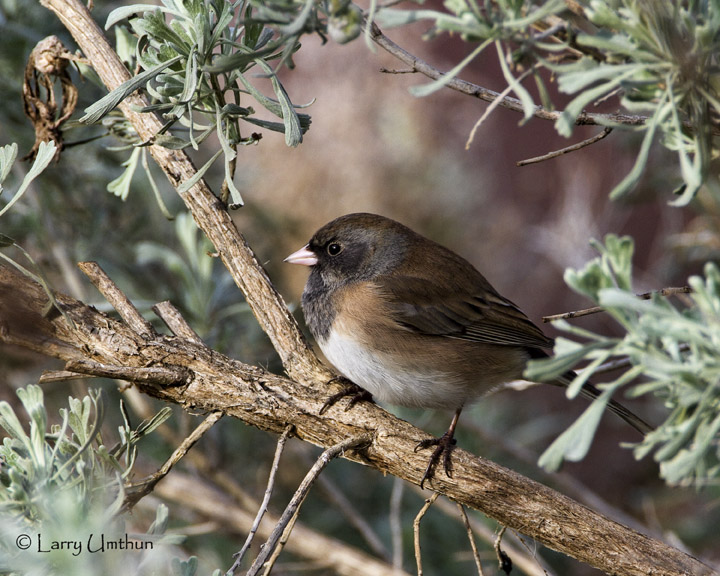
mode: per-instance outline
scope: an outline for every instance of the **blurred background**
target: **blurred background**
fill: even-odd
[[[282,263],[284,257],[304,245],[317,228],[343,213],[368,211],[394,218],[465,256],[503,293],[539,324],[542,316],[586,307],[588,303],[565,287],[562,274],[567,267],[580,267],[595,255],[588,242],[610,233],[631,235],[635,241],[635,289],[638,293],[682,284],[718,253],[718,212],[715,199],[705,192],[686,209],[667,205],[678,182],[674,157],[656,146],[643,181],[630,198],[612,203],[607,194],[630,170],[640,141],[620,130],[592,146],[552,160],[519,168],[515,162],[556,150],[600,132],[600,127],[578,128],[570,141],[558,136],[549,122],[533,119],[521,127],[518,113],[498,108],[465,149],[470,131],[488,104],[446,89],[425,98],[414,98],[408,88],[428,81],[414,73],[382,73],[381,69],[401,71],[405,66],[377,47],[368,47],[362,38],[343,46],[309,37],[294,58],[296,69],[283,71],[282,81],[295,104],[311,103],[312,126],[299,148],[286,148],[282,135],[265,131],[259,144],[240,149],[236,181],[246,204],[232,216],[300,321],[299,301],[308,271]],[[193,265],[213,248],[182,217],[168,222],[159,211],[145,179],[138,175],[126,202],[106,192],[107,183],[120,174],[128,152],[109,149],[118,143],[106,138],[84,146],[70,147],[0,223],[0,228],[33,256],[56,288],[103,308],[103,303],[74,266],[78,260],[97,260],[143,312],[156,302],[170,298],[210,346],[243,361],[281,373],[281,364],[219,261],[208,274]],[[527,391],[498,393],[468,411],[461,422],[458,445],[555,488],[698,555],[718,562],[720,515],[717,485],[701,491],[664,486],[651,459],[638,462],[620,443],[637,441],[633,429],[608,414],[588,458],[551,476],[536,467],[537,456],[583,411],[583,401],[569,403],[559,389],[537,386]],[[335,461],[325,476],[363,516],[384,547],[388,562],[403,553],[402,567],[413,573],[412,521],[425,496],[354,463]],[[35,43],[52,32],[75,50],[61,25],[37,4],[0,0],[3,40],[0,44],[0,144],[19,142],[22,155],[33,145],[33,129],[23,116],[20,94],[24,64]],[[277,438],[225,418],[199,444],[214,470],[222,470],[260,500]],[[172,529],[190,534],[179,554],[199,554],[202,573],[228,566],[245,537],[168,497]],[[474,568],[463,528],[457,518],[432,509],[424,523],[424,567],[427,574],[469,574]],[[339,510],[328,489],[313,490],[300,516],[302,523],[371,554],[379,554]],[[0,345],[0,398],[18,407],[14,389],[36,381],[43,368],[59,368],[59,363]],[[442,37],[424,43],[420,24],[387,34],[410,52],[446,71],[465,55],[467,48],[457,39]],[[270,510],[280,511],[319,451],[291,440]],[[111,435],[119,396],[117,382],[99,381],[50,384],[45,390],[50,415],[89,385],[106,390],[107,427]],[[138,472],[151,473],[193,426],[195,419],[174,406],[171,434],[142,449]],[[467,68],[461,77],[498,92],[506,87],[493,52]],[[582,576],[600,573],[526,540],[528,548],[549,563],[548,573]],[[445,430],[451,414],[389,409],[435,435]],[[290,552],[275,566],[277,574],[334,573]],[[656,400],[643,398],[622,400],[650,423],[662,416],[663,407]],[[161,488],[134,512],[132,522],[145,529]],[[157,170],[157,178],[171,213],[178,215],[183,207]],[[616,329],[611,321],[598,314],[577,323],[610,334]],[[80,79],[80,111],[103,93]],[[139,421],[155,401],[136,397],[133,414]],[[489,574],[495,573],[492,545],[479,543]],[[115,3],[96,1],[94,15],[101,24]],[[182,472],[200,480],[205,473],[185,462]],[[9,183],[20,181],[27,165],[19,163]],[[492,532],[498,528],[492,520],[476,516]],[[80,130],[66,136],[68,142],[86,137]],[[217,191],[222,173],[208,177]]]

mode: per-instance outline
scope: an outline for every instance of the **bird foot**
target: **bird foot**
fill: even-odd
[[[452,467],[451,453],[454,448],[456,441],[452,432],[448,431],[442,437],[427,439],[419,442],[415,448],[415,452],[435,445],[435,449],[430,458],[426,469],[420,484],[420,488],[424,488],[424,484],[426,480],[432,480],[435,474],[436,467],[442,455],[444,469],[447,476],[452,479],[453,465]]]
[[[350,410],[357,402],[364,401],[373,402],[372,394],[366,390],[346,379],[341,377],[336,377],[327,382],[329,383],[336,381],[345,385],[344,389],[328,398],[320,410],[321,415],[340,400],[345,397],[349,397],[349,401],[344,411]]]

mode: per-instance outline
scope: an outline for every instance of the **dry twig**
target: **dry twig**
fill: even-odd
[[[264,516],[267,511],[271,495],[274,487],[276,475],[279,468],[280,459],[286,443],[292,432],[292,426],[288,426],[280,436],[278,440],[263,500],[259,508],[256,516],[243,546],[239,552],[235,554],[235,560],[232,566],[227,572],[228,576],[234,574],[235,569],[239,567],[243,559],[246,552],[249,548]]]
[[[164,478],[172,469],[188,452],[203,435],[223,416],[222,412],[213,412],[207,416],[177,448],[159,470],[143,480],[128,487],[123,506],[126,509],[132,509],[137,503],[141,499],[148,494],[153,491],[158,482]]]
[[[408,52],[385,35],[374,22],[370,28],[370,37],[377,44],[406,65],[412,70],[434,80],[444,76],[442,72],[418,57]],[[448,88],[459,92],[491,103],[499,99],[499,106],[524,114],[523,104],[517,99],[507,95],[502,97],[497,92],[458,78],[453,78],[446,84]],[[636,115],[591,113],[583,112],[576,117],[575,125],[597,125],[618,124],[630,126],[644,125],[648,117]],[[544,120],[557,121],[564,111],[552,111],[538,105],[534,107],[533,116]]]
[[[575,144],[537,157],[519,161],[515,164],[519,167],[542,162],[583,148],[593,144],[605,138],[612,132],[612,128],[606,127],[599,134]]]
[[[421,555],[420,532],[420,522],[440,494],[435,491],[430,498],[426,499],[425,503],[416,516],[413,523],[414,545],[415,556],[418,576],[422,576],[423,572]]]
[[[468,538],[478,573],[479,576],[483,576],[483,573],[481,561],[474,537],[473,531],[467,514],[463,505],[459,503],[456,504],[463,522]]]
[[[245,534],[251,531],[261,504],[245,491],[234,477],[215,466],[204,452],[195,450],[188,453],[185,460],[198,472],[190,477],[184,476],[182,472],[176,472],[156,487],[155,495],[167,501],[175,502],[184,508],[195,512],[208,520],[202,523],[207,526],[221,527],[224,531]],[[295,537],[288,542],[288,548],[294,555],[314,564],[322,566],[340,576],[408,576],[404,572],[374,558],[370,555],[337,539],[326,536],[298,522],[293,531]],[[140,393],[135,387],[125,391],[124,396],[135,412],[145,419],[151,418],[154,413],[147,395]],[[279,518],[269,511],[264,516],[256,532],[261,538],[268,538]],[[175,433],[164,423],[155,431],[168,442],[174,442]],[[193,495],[192,500],[186,497],[191,490]],[[187,529],[183,529],[183,534],[188,534]],[[319,481],[326,477],[321,474]],[[216,490],[222,490],[221,496]]]
[[[257,427],[279,433],[292,423],[300,439],[323,446],[336,446],[343,438],[372,438],[371,446],[345,455],[417,484],[426,467],[425,456],[414,454],[414,446],[428,435],[369,403],[357,404],[349,415],[334,406],[321,416],[318,412],[327,397],[330,373],[310,350],[295,321],[225,209],[202,179],[180,196],[216,249],[280,356],[289,379],[228,358],[190,340],[162,335],[145,336],[66,296],[58,295],[59,305],[76,326],[71,327],[65,316],[46,318],[41,312],[49,299],[40,287],[9,269],[0,266],[0,303],[7,297],[21,306],[0,306],[0,337],[7,343],[19,345],[68,361],[89,359],[100,364],[137,367],[178,365],[190,370],[191,380],[178,386],[159,386],[148,381],[138,384],[144,392],[185,407],[227,413]],[[666,574],[715,574],[712,569],[688,555],[601,516],[550,489],[487,460],[477,458],[458,448],[454,453],[456,472],[452,480],[441,476],[432,481],[434,488],[541,542],[603,570],[629,576],[638,576],[662,569]],[[78,0],[40,0],[60,17],[109,90],[117,87],[130,76],[87,10]],[[176,188],[197,174],[185,153],[151,144],[150,152]],[[156,116],[136,112],[147,102],[134,95],[119,105],[142,139],[150,142],[163,125]],[[371,34],[377,43],[389,44],[375,26]],[[408,65],[418,68],[419,60],[411,56]],[[469,93],[480,96],[473,87]],[[536,116],[547,113],[536,109]]]
[[[363,435],[346,439],[326,449],[318,458],[316,462],[307,474],[296,491],[269,537],[248,572],[246,576],[256,576],[274,552],[287,527],[291,529],[298,512],[310,489],[319,475],[331,460],[341,455],[348,450],[361,448],[370,443],[371,439],[368,435]]]
[[[507,574],[510,574],[512,569],[512,562],[510,558],[504,551],[501,546],[501,543],[506,530],[504,525],[500,530],[495,540],[494,547],[496,554],[498,562],[499,569],[503,571]]]
[[[542,321],[546,323],[558,320],[565,320],[603,312],[606,310],[600,306],[595,306],[589,308],[542,317]],[[691,293],[692,289],[687,285],[682,287],[670,287],[636,295],[640,299],[647,300],[651,298],[655,295],[666,297],[683,294]]]
[[[335,510],[342,514],[350,526],[354,527],[364,540],[374,554],[386,561],[390,561],[391,557],[380,537],[367,520],[363,517],[361,513],[335,483],[325,475],[318,476],[318,486],[329,500]],[[393,558],[393,565],[401,567],[402,563],[396,564]],[[399,484],[403,482],[396,479]]]

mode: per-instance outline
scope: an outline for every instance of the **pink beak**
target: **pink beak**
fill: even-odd
[[[310,250],[307,245],[285,258],[284,261],[289,263],[310,266],[316,265],[318,262],[317,256]]]

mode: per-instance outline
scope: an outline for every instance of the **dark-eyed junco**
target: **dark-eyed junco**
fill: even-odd
[[[302,298],[302,306],[308,327],[327,358],[342,375],[381,401],[404,406],[455,410],[449,430],[441,438],[420,444],[419,448],[437,445],[422,481],[432,478],[436,464],[443,453],[446,473],[450,476],[452,471],[450,458],[455,428],[462,408],[497,387],[522,377],[528,359],[546,357],[553,343],[517,306],[499,294],[481,274],[462,257],[393,220],[373,214],[359,213],[342,216],[320,228],[305,247],[286,258],[287,262],[312,267]],[[611,401],[607,407],[644,434],[652,428],[617,402]],[[552,384],[567,386],[575,374],[569,373]],[[582,391],[593,399],[600,392],[588,384]]]

